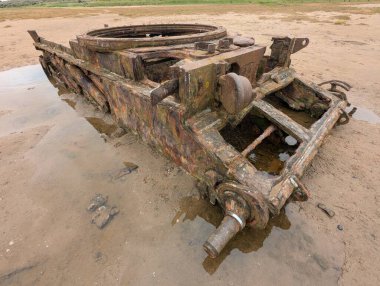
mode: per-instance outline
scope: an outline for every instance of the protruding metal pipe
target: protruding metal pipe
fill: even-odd
[[[274,125],[270,125],[270,126],[266,128],[262,134],[257,138],[247,147],[242,151],[242,155],[245,157],[251,152],[260,144],[261,144],[263,140],[270,136],[273,132],[277,130],[277,129]]]
[[[177,91],[179,83],[178,79],[172,79],[162,83],[160,86],[151,91],[151,101],[152,105],[156,105],[164,99]]]
[[[235,218],[229,215],[226,215],[219,226],[210,236],[203,246],[204,249],[212,259],[218,256],[227,244],[242,228],[241,221],[240,222]]]

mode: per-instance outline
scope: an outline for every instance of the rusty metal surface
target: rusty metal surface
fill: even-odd
[[[218,39],[226,36],[226,29],[222,27],[217,27],[208,25],[190,24],[158,24],[156,25],[143,25],[116,27],[94,30],[82,35],[77,36],[78,42],[83,46],[95,51],[109,51],[140,47],[176,45],[181,44],[192,43],[196,41],[208,41]]]
[[[229,73],[219,77],[218,83],[220,87],[220,94],[219,99],[226,111],[231,114],[235,114],[241,111],[250,104],[253,98],[253,94],[251,82],[246,77],[238,75],[235,73]]]
[[[155,25],[106,28],[93,31],[70,41],[70,48],[46,40],[34,31],[29,31],[36,48],[41,51],[40,62],[46,74],[56,86],[71,90],[83,96],[105,113],[110,113],[121,128],[135,130],[148,145],[160,151],[198,180],[198,185],[202,196],[209,199],[212,204],[219,204],[226,214],[220,226],[208,239],[204,247],[211,257],[217,256],[228,242],[244,227],[265,228],[271,215],[276,216],[290,197],[301,200],[307,199],[310,193],[300,179],[327,135],[334,126],[347,122],[348,117],[344,110],[348,104],[345,92],[352,88],[349,84],[336,80],[324,82],[318,85],[301,78],[291,66],[290,56],[308,45],[310,40],[303,38],[275,37],[268,57],[264,55],[266,47],[255,44],[253,38],[230,37],[224,28],[202,25],[175,24],[165,25]],[[289,149],[286,158],[279,161],[277,151],[285,147]],[[302,113],[311,123],[304,126],[297,116]],[[324,84],[331,84],[327,90],[323,88]]]

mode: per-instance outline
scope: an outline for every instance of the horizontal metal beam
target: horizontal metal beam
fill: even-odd
[[[253,107],[261,113],[270,121],[285,131],[290,135],[303,142],[309,141],[311,137],[309,131],[304,127],[297,123],[289,117],[282,112],[277,109],[270,104],[262,100],[258,100],[253,102]]]

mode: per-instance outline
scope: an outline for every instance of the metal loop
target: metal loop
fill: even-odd
[[[347,91],[349,91],[352,87],[351,85],[346,82],[339,80],[330,80],[317,84],[320,86],[322,86],[326,84],[330,84],[331,85],[330,89],[327,90],[332,91],[337,91],[337,86],[341,87],[342,88]]]
[[[346,111],[342,109],[340,109],[342,113],[341,114],[341,115],[338,120],[337,123],[338,127],[340,125],[344,125],[348,123],[350,119],[350,118]]]

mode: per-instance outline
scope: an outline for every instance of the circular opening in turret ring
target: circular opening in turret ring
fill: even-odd
[[[78,42],[82,45],[92,50],[101,51],[109,51],[143,47],[166,46],[172,45],[187,44],[202,41],[209,41],[219,39],[225,37],[227,33],[225,28],[216,26],[193,24],[158,24],[156,25],[141,25],[114,27],[94,30],[82,35],[77,36]]]

